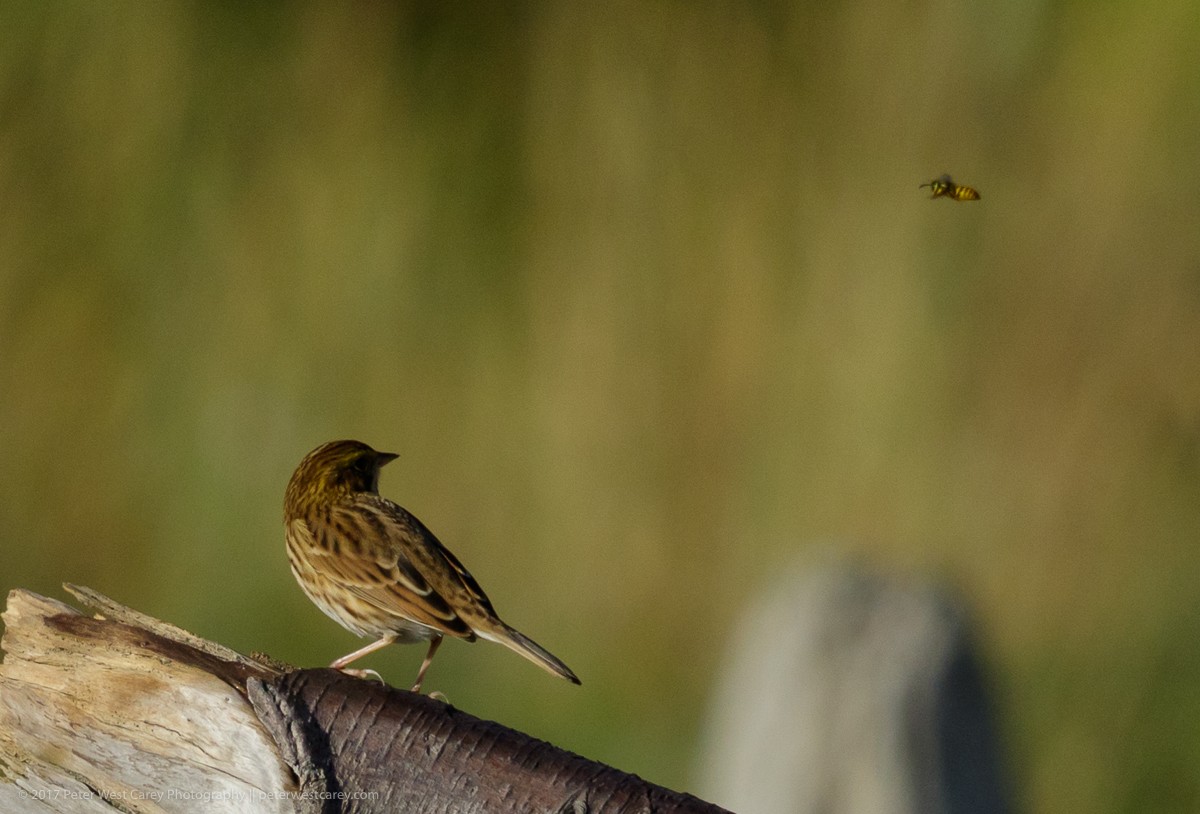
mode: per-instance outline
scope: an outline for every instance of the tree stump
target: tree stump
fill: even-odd
[[[5,658],[0,667],[0,812],[30,812],[322,812],[513,812],[718,814],[720,808],[578,756],[495,723],[478,719],[440,701],[326,669],[299,670],[264,659],[252,659],[132,610],[87,589],[67,585],[68,591],[100,613],[91,618],[60,602],[23,590],[11,591],[3,617]]]
[[[703,794],[745,814],[1009,814],[1011,795],[985,673],[964,607],[940,587],[842,566],[809,568],[802,566],[782,572],[734,622],[739,634],[732,642],[715,690],[701,774]]]

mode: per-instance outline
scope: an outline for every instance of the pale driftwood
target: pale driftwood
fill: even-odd
[[[62,603],[20,589],[9,593],[0,674],[0,812],[291,812],[513,812],[718,814],[722,809],[577,756],[504,727],[471,716],[437,700],[326,670],[286,670],[267,660],[254,660],[127,608],[87,589],[68,586],[69,591],[103,615],[89,618]]]
[[[0,677],[0,812],[46,812],[293,811],[286,792],[296,789],[290,771],[237,686],[253,675],[271,679],[275,671],[248,661],[226,661],[172,635],[175,629],[144,617],[138,625],[84,616],[65,604],[22,590],[13,590],[3,615],[5,656]],[[114,602],[104,613],[114,615]]]

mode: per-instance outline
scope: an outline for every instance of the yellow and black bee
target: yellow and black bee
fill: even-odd
[[[932,192],[931,198],[947,197],[957,201],[971,201],[980,200],[981,196],[979,192],[972,187],[955,184],[947,173],[919,187],[930,187]]]

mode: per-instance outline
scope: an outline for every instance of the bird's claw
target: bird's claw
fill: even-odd
[[[361,679],[373,678],[382,684],[386,683],[377,671],[370,669],[346,668],[336,668],[343,673]]]

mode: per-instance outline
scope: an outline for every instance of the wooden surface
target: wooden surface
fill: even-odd
[[[85,603],[101,610],[102,616],[88,617],[60,602],[18,589],[9,593],[0,674],[0,812],[322,812],[563,812],[567,814],[719,814],[722,809],[570,753],[500,725],[470,716],[440,701],[326,669],[300,670],[250,658],[127,608],[87,589],[68,586]]]
[[[172,637],[169,626],[137,625],[85,616],[63,603],[21,590],[11,591],[3,618],[5,656],[0,676],[0,812],[127,812],[222,811],[291,812],[294,806],[285,793],[296,789],[290,772],[238,687],[251,675],[270,677],[274,672],[247,660],[226,660]]]
[[[964,602],[942,584],[877,572],[841,562],[816,567],[806,558],[774,575],[733,623],[741,634],[729,642],[724,666],[718,671],[699,774],[703,794],[745,814],[1009,814],[1014,808],[1002,742],[979,642]]]

